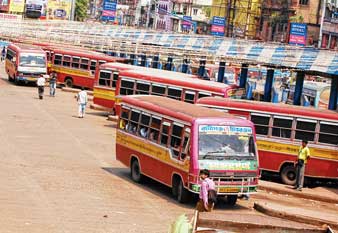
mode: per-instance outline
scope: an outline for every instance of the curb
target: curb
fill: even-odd
[[[81,89],[72,88],[64,87],[60,88],[62,89],[62,91],[74,93],[78,93],[80,90]],[[92,96],[93,95],[93,91],[86,91],[88,95]]]
[[[273,217],[276,217],[289,220],[296,222],[308,224],[313,225],[320,227],[323,227],[323,225],[330,225],[330,227],[338,228],[338,223],[333,222],[326,220],[311,217],[293,214],[288,213],[284,211],[278,211],[267,207],[259,203],[255,202],[254,205],[254,209],[260,212]]]
[[[338,204],[338,199],[336,198],[327,197],[323,196],[316,195],[304,192],[301,192],[293,190],[286,190],[282,188],[278,188],[269,186],[262,185],[258,185],[258,188],[262,190],[271,191],[276,192],[280,194],[286,194],[291,195],[297,197],[308,199],[325,202],[329,203]]]

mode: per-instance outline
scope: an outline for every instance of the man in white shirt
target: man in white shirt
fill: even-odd
[[[45,83],[46,81],[43,75],[39,75],[41,76],[37,79],[37,83],[38,89],[39,99],[43,100],[41,99],[43,99],[44,89]]]
[[[88,100],[87,93],[84,89],[84,87],[82,87],[80,92],[78,93],[77,98],[79,108],[78,111],[78,116],[79,118],[83,118],[85,114],[85,110],[86,106]]]

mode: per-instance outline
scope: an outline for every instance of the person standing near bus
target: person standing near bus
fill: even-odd
[[[308,142],[305,140],[303,140],[302,143],[301,147],[299,149],[298,155],[298,159],[296,165],[296,184],[294,188],[298,190],[299,191],[301,191],[303,186],[304,180],[305,166],[307,162],[307,158],[308,160],[310,156],[310,152],[308,146],[307,147]]]
[[[39,99],[41,99],[42,101],[44,93],[44,88],[46,80],[45,79],[43,75],[39,75],[41,76],[37,79],[37,83],[38,91]]]
[[[84,88],[85,87],[82,87],[80,92],[79,92],[77,96],[78,108],[78,116],[79,118],[83,118],[85,114],[85,110],[86,106],[88,100],[87,93]]]
[[[5,45],[2,50],[1,57],[1,61],[4,61],[6,56],[6,50]]]
[[[210,173],[209,170],[205,169],[204,169],[200,171],[199,176],[202,181],[200,189],[199,198],[199,200],[196,206],[196,209],[200,212],[211,212],[213,209],[215,203],[210,201],[209,198],[210,198],[209,191],[214,192],[214,195],[217,195],[215,189],[215,183],[209,177]]]
[[[55,97],[56,85],[57,79],[56,77],[56,73],[54,72],[52,72],[51,75],[49,82],[50,90],[50,96],[51,96]]]

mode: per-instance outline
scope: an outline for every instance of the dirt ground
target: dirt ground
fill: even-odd
[[[115,160],[115,123],[107,120],[103,114],[93,110],[87,109],[87,115],[82,119],[77,118],[77,105],[73,94],[64,92],[58,89],[55,98],[47,96],[42,100],[38,99],[37,88],[32,86],[16,86],[8,82],[1,63],[0,70],[0,181],[1,186],[0,193],[0,224],[2,233],[10,232],[17,233],[23,232],[38,233],[47,232],[78,233],[143,232],[148,233],[167,232],[169,226],[176,217],[183,213],[193,214],[194,202],[185,205],[179,204],[171,197],[169,189],[153,181],[148,180],[143,184],[136,184],[129,178],[129,170]],[[338,213],[337,205],[318,203],[314,206],[304,200],[262,191],[248,200],[239,200],[237,206],[231,207],[221,203],[217,206],[214,214],[220,218],[224,217],[228,218],[250,220],[265,223],[283,225],[287,224],[301,226],[301,224],[266,216],[257,212],[253,208],[253,202],[259,200],[283,203],[287,206],[293,205],[300,206],[307,204],[312,208],[321,211],[329,210]]]

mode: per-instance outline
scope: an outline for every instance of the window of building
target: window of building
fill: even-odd
[[[308,5],[309,0],[299,0],[299,4],[302,5]]]
[[[80,67],[82,69],[88,70],[89,66],[89,59],[85,58],[81,58],[81,62]]]
[[[255,127],[256,134],[264,135],[268,135],[269,127],[270,116],[266,115],[256,114],[251,114],[251,121],[254,123]]]
[[[72,67],[75,68],[79,68],[80,64],[79,65],[80,61],[80,58],[78,57],[72,57]]]
[[[54,64],[57,65],[61,65],[62,63],[62,55],[58,54],[55,54],[54,60]]]
[[[291,132],[293,119],[292,118],[282,117],[278,116],[277,118],[276,115],[273,119],[273,125],[272,132],[272,136],[286,138],[291,138]]]
[[[153,84],[152,87],[152,93],[153,95],[164,96],[165,94],[165,90],[166,90],[165,86],[156,84]]]
[[[184,100],[186,102],[190,103],[194,103],[195,101],[195,92],[191,91],[185,91]]]
[[[134,91],[134,82],[133,80],[123,79],[121,81],[120,93],[118,94],[125,95],[132,95]]]
[[[160,143],[165,146],[169,145],[168,144],[169,134],[170,130],[170,126],[171,126],[170,122],[168,122],[164,121],[162,124],[161,132],[161,136]]]
[[[295,139],[311,141],[315,141],[314,140],[316,125],[316,121],[304,119],[299,119],[298,117],[296,125],[296,130]]]
[[[198,11],[198,9],[194,8],[193,11],[193,15],[197,15]]]
[[[111,87],[111,75],[112,75],[111,71],[106,71],[102,70],[101,72],[100,70],[99,80],[99,84],[100,86]]]
[[[150,83],[147,82],[137,81],[136,88],[136,94],[141,94],[148,95],[149,93],[150,87]]]
[[[337,123],[329,122],[320,122],[320,130],[319,137],[318,141],[321,143],[325,143],[335,145],[337,146],[338,144],[338,125]]]

